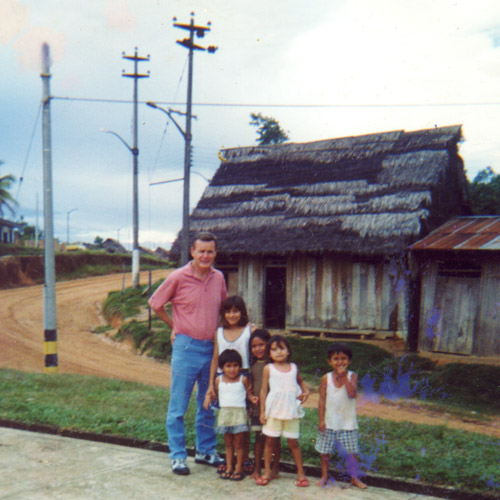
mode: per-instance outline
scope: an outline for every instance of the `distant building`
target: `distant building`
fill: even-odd
[[[107,238],[103,243],[103,248],[110,253],[121,253],[125,254],[128,253],[127,251],[118,241],[111,238]]]
[[[157,257],[161,259],[168,260],[169,258],[169,252],[165,249],[161,247],[157,247],[154,251],[153,254]]]
[[[18,224],[15,222],[6,219],[0,218],[0,243],[11,244],[15,242],[18,238],[19,233],[18,230]]]

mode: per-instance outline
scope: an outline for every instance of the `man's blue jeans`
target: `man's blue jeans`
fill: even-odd
[[[214,454],[216,444],[215,421],[215,415],[213,409],[203,410],[203,402],[209,383],[210,367],[214,345],[213,341],[196,340],[186,335],[177,334],[174,340],[171,367],[171,381],[170,398],[167,415],[166,425],[171,459],[187,458],[185,438],[184,416],[196,381],[197,383],[197,411],[195,424],[196,428],[196,451],[203,454]]]

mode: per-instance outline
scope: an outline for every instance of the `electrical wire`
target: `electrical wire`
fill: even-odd
[[[15,199],[19,203],[19,195],[22,183],[23,183],[24,177],[25,172],[30,153],[34,138],[35,133],[37,126],[40,114],[42,107],[41,103],[38,108],[37,114],[35,120],[32,132],[28,146],[21,174]]]
[[[293,103],[228,103],[206,102],[193,102],[193,106],[208,107],[233,107],[256,108],[310,108],[314,109],[327,108],[394,108],[417,107],[469,107],[492,106],[500,105],[500,102],[478,102],[428,103],[390,103],[368,104],[369,103],[356,104],[322,103],[324,104],[307,103],[301,104]],[[130,100],[126,100],[97,98],[86,98],[53,96],[52,99],[57,100],[97,102],[130,104],[134,102]],[[183,106],[187,103],[176,101],[155,101],[158,105],[178,105]],[[148,101],[137,101],[141,104],[146,104]]]

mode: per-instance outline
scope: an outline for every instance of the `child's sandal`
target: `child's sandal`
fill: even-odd
[[[235,472],[231,474],[230,479],[230,480],[235,481],[240,481],[244,479],[245,477],[245,473],[243,472]]]
[[[262,476],[259,476],[255,481],[256,485],[265,486],[271,481],[271,478],[266,477]]]
[[[309,487],[310,485],[309,481],[307,477],[303,477],[305,478],[301,478],[297,479],[296,483],[295,483],[297,487]]]
[[[254,471],[254,465],[252,461],[250,460],[248,460],[243,463],[243,470],[246,475],[251,475]]]
[[[232,478],[233,472],[231,471],[227,471],[227,470],[220,473],[219,477],[224,480],[228,480]]]

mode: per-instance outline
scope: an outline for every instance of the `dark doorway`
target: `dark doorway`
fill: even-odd
[[[266,267],[265,276],[266,276],[265,287],[264,323],[266,328],[281,329],[285,329],[286,309],[286,267]]]

